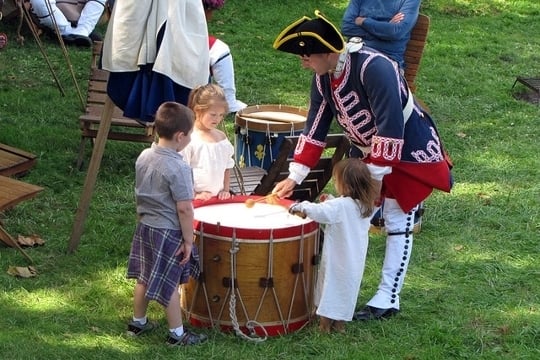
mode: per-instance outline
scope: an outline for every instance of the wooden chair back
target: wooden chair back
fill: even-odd
[[[98,68],[98,60],[101,53],[102,46],[102,42],[95,41],[92,51],[92,55],[85,112],[79,118],[81,133],[81,141],[77,163],[77,167],[81,168],[83,163],[85,151],[85,145],[87,140],[96,138],[99,125],[107,96],[107,84],[109,76],[109,72]],[[111,128],[106,139],[113,140],[152,143],[155,137],[155,133],[153,124],[149,123],[145,125],[131,118],[124,117],[121,109],[115,106],[113,112],[111,123]]]
[[[310,172],[304,181],[295,187],[291,199],[301,201],[306,200],[315,201],[324,189],[327,184],[331,179],[333,166],[346,155],[351,144],[344,134],[329,134],[326,139],[326,145],[321,158],[318,163]],[[254,189],[254,194],[259,195],[266,195],[272,191],[276,183],[284,179],[288,176],[288,170],[289,164],[292,160],[292,154],[298,140],[298,136],[287,136],[283,142],[278,155],[259,185]]]
[[[430,18],[424,14],[419,14],[417,21],[411,32],[411,36],[405,51],[404,58],[406,66],[405,69],[405,77],[412,92],[416,92],[416,85],[415,80],[419,69],[429,30],[430,24]]]

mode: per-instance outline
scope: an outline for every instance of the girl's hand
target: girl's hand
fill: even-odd
[[[226,191],[220,191],[218,194],[218,199],[221,200],[226,200],[230,198],[231,198],[231,196],[230,192]]]
[[[197,200],[201,200],[205,201],[210,199],[212,196],[213,195],[209,192],[204,191],[199,193],[198,192],[195,196],[196,201]]]

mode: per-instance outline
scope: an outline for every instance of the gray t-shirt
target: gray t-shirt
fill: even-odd
[[[173,149],[161,147],[154,142],[151,147],[142,151],[135,164],[136,172],[136,180],[135,189],[138,218],[142,223],[155,228],[180,229],[176,205],[176,201],[188,201],[193,200],[194,194],[192,170],[179,153]]]

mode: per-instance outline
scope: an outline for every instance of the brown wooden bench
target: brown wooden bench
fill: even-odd
[[[27,172],[31,168],[35,165],[36,159],[36,155],[30,153],[4,144],[0,144],[0,175],[7,176],[20,176]]]
[[[107,96],[107,83],[109,76],[109,72],[98,68],[97,62],[101,53],[102,46],[102,42],[95,41],[93,47],[90,74],[89,79],[85,113],[79,117],[81,136],[77,166],[80,170],[84,160],[85,147],[87,140],[96,138],[102,114]],[[150,123],[145,125],[133,119],[129,118],[123,116],[123,111],[115,106],[113,112],[110,128],[107,139],[113,140],[150,143],[154,141],[155,135],[154,126]]]
[[[240,195],[248,195],[253,194],[257,186],[259,186],[263,177],[268,173],[262,168],[255,166],[241,168],[236,166],[231,170],[230,179],[230,190],[233,194]]]
[[[0,176],[0,212],[4,212],[4,211],[12,208],[23,201],[28,200],[34,197],[44,189],[41,187],[8,177],[4,176]],[[17,242],[3,227],[0,222],[0,240],[9,246],[18,248],[28,260],[33,261]]]

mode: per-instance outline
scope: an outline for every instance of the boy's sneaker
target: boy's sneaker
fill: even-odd
[[[203,334],[198,334],[191,331],[185,328],[183,335],[177,337],[175,333],[170,333],[166,343],[171,346],[183,346],[194,345],[202,343],[207,340],[207,336]]]
[[[148,320],[144,325],[137,321],[132,321],[128,322],[128,327],[127,334],[131,336],[138,336],[153,329],[157,327],[157,324]]]

